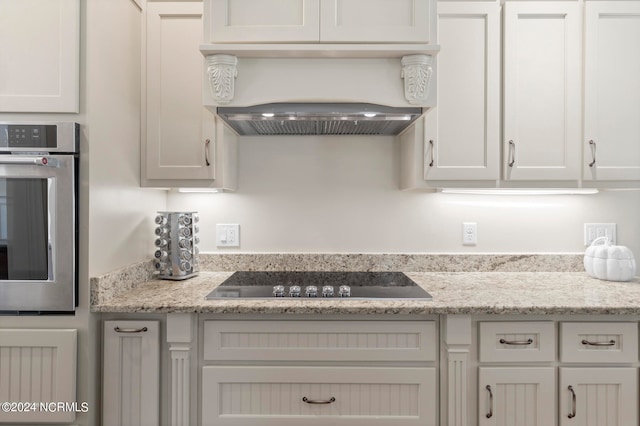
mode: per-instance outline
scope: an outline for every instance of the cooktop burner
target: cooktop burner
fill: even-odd
[[[210,300],[221,299],[260,299],[283,298],[301,299],[305,298],[328,299],[342,299],[347,298],[365,300],[383,299],[390,300],[396,299],[409,300],[431,300],[432,296],[402,272],[331,272],[269,271],[240,271],[233,274],[205,297]]]

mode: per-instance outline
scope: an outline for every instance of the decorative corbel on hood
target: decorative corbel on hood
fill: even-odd
[[[404,95],[407,101],[413,105],[419,105],[424,103],[427,98],[432,71],[433,56],[424,54],[403,56],[401,60],[402,68],[401,78],[404,78]]]
[[[208,81],[211,94],[215,102],[220,105],[225,105],[232,101],[234,97],[235,85],[235,79],[238,75],[237,66],[238,61],[236,56],[225,54],[206,55]]]
[[[401,70],[400,77],[404,79],[404,95],[407,102],[413,105],[422,105],[426,100],[429,92],[432,70],[433,56],[428,54],[415,54],[401,57]],[[219,105],[229,104],[234,99],[235,79],[238,74],[237,68],[238,60],[236,56],[227,54],[214,54],[206,56],[208,82],[211,95],[215,103]]]

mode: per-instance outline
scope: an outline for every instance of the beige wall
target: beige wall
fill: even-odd
[[[201,212],[201,250],[205,252],[474,252],[583,252],[583,222],[616,222],[618,226],[618,243],[628,245],[640,258],[640,191],[602,192],[596,195],[564,196],[509,196],[463,195],[398,191],[398,157],[391,138],[341,137],[308,138],[243,137],[239,145],[239,184],[237,193],[209,194],[170,194],[168,207],[173,210],[194,209]],[[215,223],[240,223],[241,245],[239,249],[219,249],[215,247]],[[474,247],[461,245],[461,225],[463,221],[478,222],[478,244]]]
[[[90,78],[88,90],[88,119],[87,134],[90,157],[90,206],[89,275],[96,276],[150,257],[153,246],[153,218],[156,211],[165,207],[167,192],[140,188],[140,166],[141,86],[141,12],[134,0],[90,0],[88,17],[90,53],[87,67]]]

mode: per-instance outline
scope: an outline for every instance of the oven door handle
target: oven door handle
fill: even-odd
[[[58,160],[45,156],[24,156],[4,155],[0,155],[0,165],[32,165],[50,167],[59,167],[59,163]]]

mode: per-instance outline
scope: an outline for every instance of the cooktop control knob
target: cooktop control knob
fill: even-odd
[[[307,286],[305,289],[305,293],[307,297],[317,297],[317,295],[318,291],[316,286],[310,285],[312,286]]]
[[[277,285],[273,287],[273,293],[272,293],[274,297],[284,297],[284,286],[282,285]]]
[[[292,297],[300,297],[301,288],[297,285],[292,285],[289,289],[289,296]]]
[[[351,290],[349,286],[345,285],[341,285],[339,289],[339,296],[342,297],[350,297],[351,295]]]
[[[334,290],[333,286],[326,285],[322,287],[322,297],[333,297],[334,295]]]

